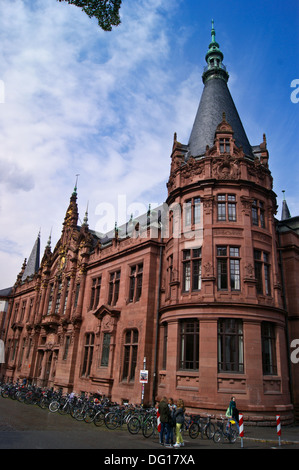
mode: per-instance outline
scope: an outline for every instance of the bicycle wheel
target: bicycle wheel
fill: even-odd
[[[59,402],[55,400],[55,401],[50,402],[49,406],[49,410],[54,413],[55,412],[57,412],[59,410],[60,404]]]
[[[228,436],[229,436],[229,442],[231,443],[235,443],[237,439],[237,431],[235,429],[231,429]]]
[[[84,419],[85,412],[84,412],[83,408],[78,408],[74,410],[72,416],[74,418],[78,421],[83,421]]]
[[[148,438],[152,436],[154,432],[156,423],[155,422],[153,419],[148,419],[144,424],[142,428],[142,432],[144,437]]]
[[[105,424],[108,429],[112,430],[116,429],[117,425],[118,427],[120,423],[120,416],[117,414],[113,412],[109,412],[105,417]]]
[[[213,423],[211,423],[211,422],[207,424],[205,428],[205,434],[208,439],[212,439],[214,435],[215,431],[215,427]]]
[[[190,438],[194,439],[198,437],[200,430],[198,423],[192,423],[190,426],[189,430],[189,434]]]
[[[59,414],[64,415],[68,414],[69,412],[69,405],[67,404],[61,404],[61,405],[58,410]]]
[[[8,398],[9,396],[9,390],[7,389],[2,389],[2,390],[1,394],[3,398]]]
[[[95,416],[93,421],[96,426],[98,427],[102,426],[105,422],[105,413],[101,411],[99,412],[97,412]]]
[[[39,403],[40,408],[45,409],[49,407],[49,399],[44,397],[44,398],[41,399]]]
[[[96,413],[95,409],[92,407],[86,410],[84,414],[84,421],[87,423],[89,423],[93,421],[95,417]]]
[[[218,431],[215,431],[213,438],[213,439],[215,443],[219,443],[222,439],[222,435],[221,431],[217,430]]]
[[[141,427],[140,421],[138,417],[134,416],[132,416],[129,420],[127,424],[128,431],[132,434],[136,434],[140,431]]]

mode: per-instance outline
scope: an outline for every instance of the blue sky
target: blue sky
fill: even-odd
[[[78,203],[81,221],[88,205],[90,227],[99,231],[106,227],[105,208],[112,213],[110,222],[119,221],[165,200],[173,136],[177,131],[179,141],[187,144],[203,88],[201,77],[210,40],[211,18],[215,21],[216,34],[230,77],[228,84],[251,145],[259,144],[266,133],[279,217],[281,212],[282,190],[286,190],[286,197],[292,215],[299,215],[298,104],[291,101],[292,81],[299,78],[299,0],[229,0],[225,1],[178,0],[124,0],[121,10],[122,24],[108,33],[99,29],[96,20],[90,19],[79,8],[52,0],[0,0],[0,289],[13,284],[24,260],[29,254],[40,229],[41,233],[42,253],[52,230],[52,249],[59,239],[66,210],[78,173]]]

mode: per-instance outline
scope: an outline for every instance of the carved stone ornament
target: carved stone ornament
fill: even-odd
[[[113,330],[115,323],[115,319],[108,314],[106,315],[105,315],[102,321],[102,331],[111,333]]]
[[[213,170],[212,168],[213,175],[216,179],[227,180],[233,179],[234,180],[239,179],[241,174],[240,169],[240,163],[238,159],[233,158],[228,155],[218,160],[213,164]]]
[[[245,273],[246,277],[251,279],[254,278],[254,266],[250,263],[245,266]]]

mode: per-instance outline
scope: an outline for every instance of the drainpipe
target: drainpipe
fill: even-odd
[[[160,296],[161,285],[162,265],[162,254],[163,250],[162,241],[162,227],[160,224],[160,246],[159,263],[159,267],[158,290],[157,294],[156,317],[156,324],[155,339],[154,362],[153,386],[152,405],[153,406],[155,405],[155,401],[157,382],[157,366],[158,344],[159,321]]]

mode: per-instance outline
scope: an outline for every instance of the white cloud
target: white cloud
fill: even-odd
[[[0,289],[13,284],[25,258],[29,256],[40,228],[42,250],[52,229],[53,247],[60,236],[63,221],[76,178],[79,173],[78,202],[81,221],[88,203],[90,226],[95,229],[99,222],[98,205],[103,202],[113,204],[117,212],[118,195],[125,195],[128,209],[138,203],[144,206],[165,201],[173,134],[177,132],[179,142],[187,144],[202,91],[201,73],[209,40],[210,11],[205,8],[205,3],[198,0],[124,0],[121,8],[122,24],[108,33],[99,28],[96,20],[88,18],[79,8],[53,0],[3,0],[0,4],[0,85],[0,134]],[[224,26],[219,39],[231,77],[229,85],[250,141],[255,145],[262,137],[261,120],[269,129],[278,129],[276,139],[268,137],[274,151],[270,155],[274,175],[285,186],[285,177],[281,176],[278,168],[286,145],[279,139],[286,134],[287,121],[275,118],[275,113],[271,112],[271,90],[261,85],[255,101],[254,95],[261,80],[260,76],[253,82],[257,70],[272,73],[273,57],[265,65],[266,53],[257,69],[258,55],[252,53],[252,25],[239,22],[243,9],[228,12],[226,5],[219,2],[216,14],[223,17]],[[238,24],[242,24],[242,38],[248,42],[242,68],[234,59],[240,45],[230,36]],[[287,102],[292,108],[284,116],[292,116],[295,127],[297,106],[291,103],[289,84],[293,75],[287,83]],[[286,141],[291,142],[295,134],[290,125]],[[295,206],[295,193],[289,204]],[[265,32],[261,21],[260,34]],[[272,47],[276,54],[278,42]],[[268,106],[259,105],[267,99]],[[225,37],[229,37],[229,43],[225,44]]]
[[[13,284],[25,258],[29,255],[40,227],[42,232],[42,248],[46,244],[51,228],[53,233],[53,246],[60,236],[62,223],[75,180],[75,174],[80,174],[78,186],[78,201],[81,220],[89,200],[89,220],[92,227],[97,224],[96,206],[103,201],[116,203],[118,194],[126,194],[128,205],[140,201],[142,194],[152,195],[159,203],[166,195],[165,184],[169,170],[169,157],[175,124],[182,119],[182,109],[178,121],[178,100],[183,100],[184,88],[181,95],[175,85],[175,81],[167,67],[170,51],[166,16],[174,14],[175,0],[150,0],[138,2],[127,0],[121,8],[122,24],[111,33],[104,32],[78,8],[51,0],[36,1],[12,0],[0,4],[0,47],[1,78],[5,85],[5,103],[0,104],[0,214],[1,218],[0,239],[0,288]],[[11,263],[7,263],[7,246],[17,246],[11,253]],[[156,188],[162,188],[165,194],[155,194]]]

